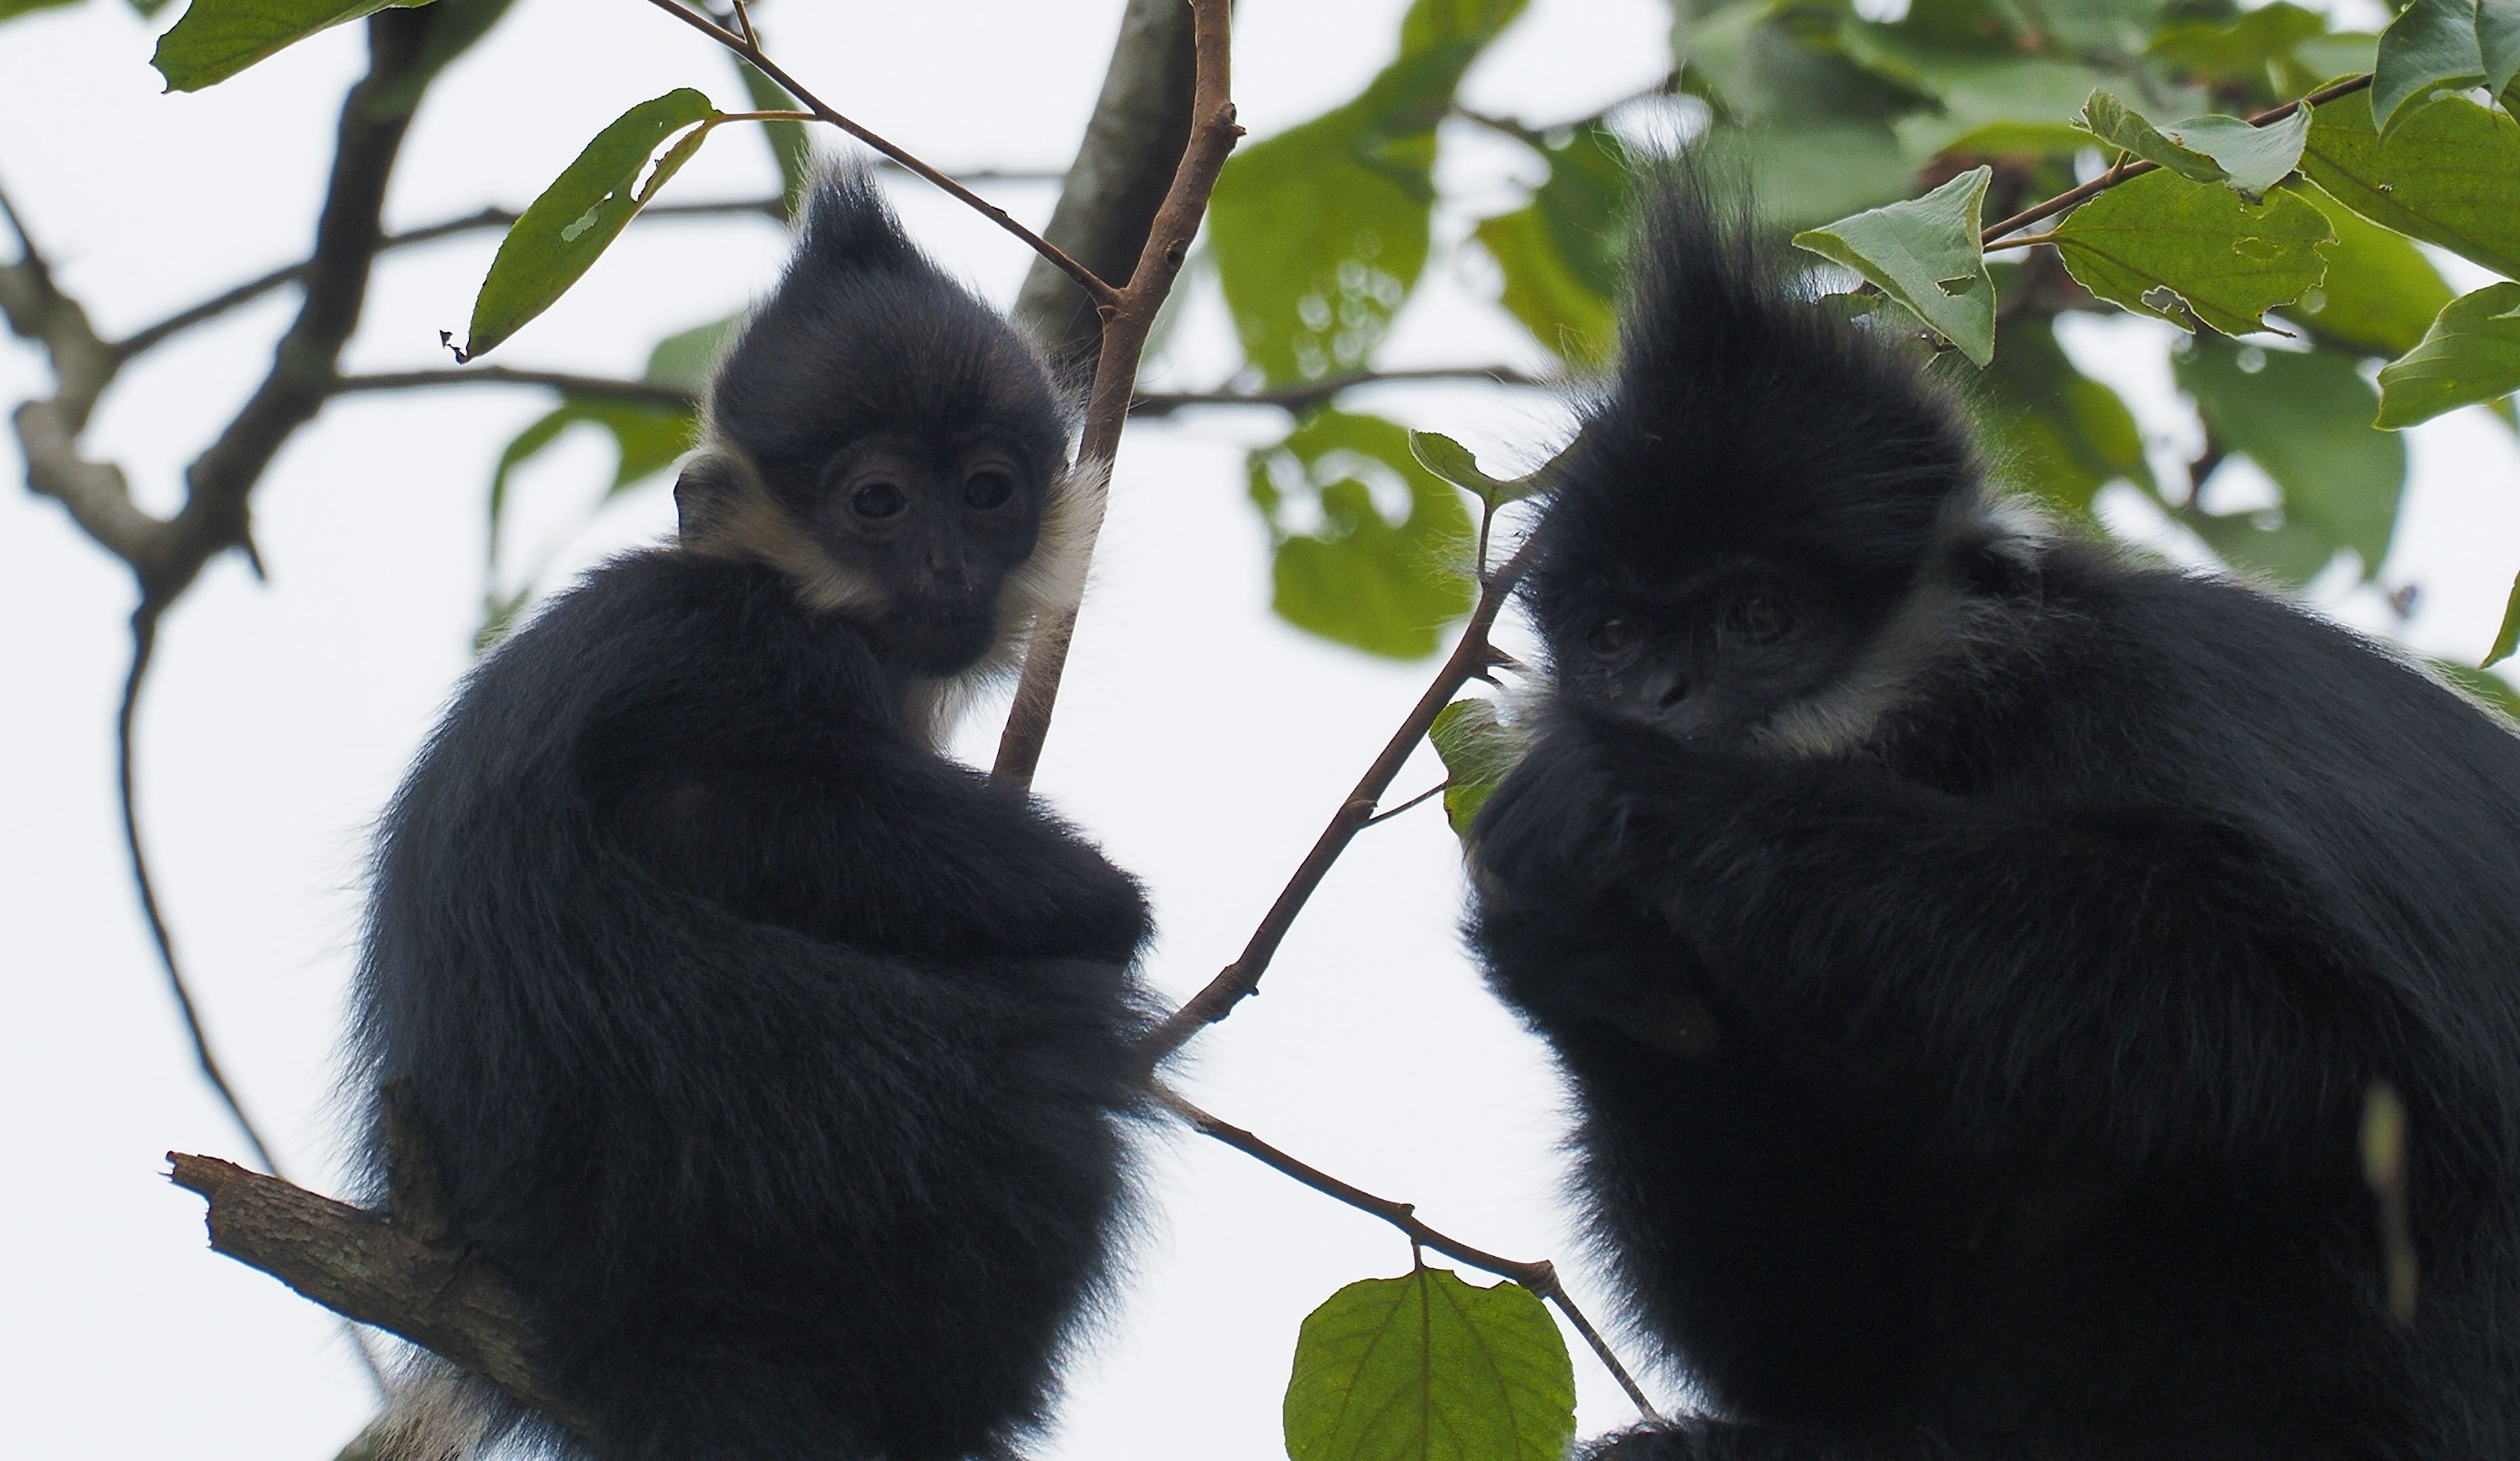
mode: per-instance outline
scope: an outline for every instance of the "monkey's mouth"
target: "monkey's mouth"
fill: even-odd
[[[975,598],[947,600],[906,599],[897,603],[867,636],[878,658],[900,672],[925,677],[950,676],[969,668],[987,653],[995,632],[994,618],[985,602]]]

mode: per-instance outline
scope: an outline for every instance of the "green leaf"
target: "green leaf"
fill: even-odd
[[[432,0],[194,0],[183,16],[159,38],[152,62],[165,79],[168,91],[197,91],[233,76],[293,43],[332,26],[359,20],[387,8],[419,8]]]
[[[2487,669],[2520,651],[2520,579],[2516,579],[2506,604],[2505,614],[2493,646],[2479,668]]]
[[[2477,25],[2477,0],[2413,0],[2380,34],[2369,106],[2385,138],[2408,113],[2407,109],[2444,87],[2462,87],[2480,83],[2485,77]]]
[[[2520,390],[2520,283],[2503,282],[2461,296],[2444,308],[2421,342],[2411,352],[2382,368],[2378,376],[2381,395],[2376,424],[2383,429],[2401,429],[2462,406],[2495,400]]]
[[[2265,83],[2270,65],[2296,54],[2303,43],[2320,35],[2327,25],[2324,18],[2300,6],[2280,1],[2246,13],[2227,24],[2188,21],[2162,28],[2145,49],[2145,56],[2178,71],[2205,81]]]
[[[143,18],[153,18],[172,3],[172,0],[129,0],[132,9]]]
[[[2176,519],[2195,533],[2203,543],[2228,564],[2258,576],[2277,588],[2294,592],[2304,587],[2334,559],[2337,547],[2326,536],[2307,526],[2287,519],[2280,511],[2267,510],[2215,514],[2184,507],[2176,513]]]
[[[2520,79],[2520,0],[2475,0],[2475,25],[2486,91],[2497,96],[2503,95],[2515,79]]]
[[[640,378],[650,383],[676,386],[698,395],[703,389],[727,346],[748,317],[748,311],[691,328],[662,339],[652,349]]]
[[[1794,244],[1853,268],[1983,368],[1993,358],[1996,315],[1995,290],[1978,244],[1982,202],[1993,169],[1983,165],[1956,177],[1920,198],[1865,212],[1793,237]]]
[[[1523,751],[1524,735],[1499,722],[1493,700],[1469,698],[1453,702],[1438,714],[1429,729],[1428,737],[1447,770],[1447,785],[1443,798],[1448,822],[1455,834],[1466,841],[1478,811]]]
[[[441,13],[428,28],[419,57],[395,83],[372,96],[364,108],[371,117],[385,119],[409,115],[418,106],[427,89],[442,71],[487,34],[511,9],[515,0],[441,0]]]
[[[2402,438],[2369,426],[2378,403],[2376,390],[2361,376],[2359,358],[2339,351],[2276,351],[2204,336],[2173,360],[2179,385],[2192,396],[2217,442],[2257,462],[2281,491],[2284,522],[2316,533],[2330,548],[2353,549],[2368,577],[2386,557],[2403,493],[2408,460]]]
[[[1999,329],[1997,364],[1981,377],[1989,408],[1990,425],[2006,480],[2066,516],[2088,519],[2097,491],[2113,480],[2130,480],[2149,493],[2156,490],[2139,427],[2128,407],[2112,389],[2079,372],[2056,342],[2050,317],[2025,312]]]
[[[2279,192],[2253,205],[2224,187],[2198,184],[2162,169],[2118,185],[2073,210],[2055,230],[2055,242],[2070,273],[2091,291],[2127,308],[2187,326],[2162,291],[2179,296],[2206,324],[2228,334],[2262,329],[2265,310],[2293,301],[2320,281],[2325,267],[2316,247],[2334,237],[2321,213],[2297,197]]]
[[[2082,112],[2082,126],[2099,140],[2116,149],[2156,163],[2195,182],[2224,183],[2230,175],[2214,157],[2188,149],[2177,139],[2163,133],[2111,93],[2095,89],[2086,101]]]
[[[1349,103],[1277,136],[1238,150],[1221,173],[1210,207],[1207,230],[1221,284],[1245,354],[1271,384],[1296,383],[1363,371],[1422,270],[1428,250],[1436,124],[1449,112],[1454,91],[1482,47],[1522,9],[1525,0],[1418,0],[1403,19],[1403,53]]]
[[[2214,115],[2191,118],[2159,129],[2108,92],[2095,90],[2084,106],[2084,126],[2108,145],[2155,162],[2196,182],[2223,182],[2254,201],[2297,167],[2311,122],[2310,108],[2305,105],[2283,119],[2259,128],[2238,117]]]
[[[1437,650],[1443,625],[1469,612],[1474,589],[1465,565],[1472,528],[1462,500],[1456,489],[1417,462],[1406,429],[1386,420],[1324,409],[1307,417],[1283,442],[1252,452],[1248,464],[1249,493],[1270,526],[1274,551],[1274,610],[1303,630],[1373,654],[1402,659],[1422,657]]]
[[[2454,292],[2423,251],[2403,235],[2369,222],[2305,179],[2287,186],[2323,213],[2337,237],[2323,251],[2328,267],[2322,283],[2286,310],[2321,339],[2371,353],[2397,355],[2413,348]]]
[[[1509,1281],[1477,1289],[1448,1270],[1421,1268],[1403,1278],[1362,1280],[1342,1288],[1304,1319],[1283,1407],[1286,1449],[1291,1461],[1560,1461],[1574,1434],[1572,1360],[1542,1300]]]
[[[2047,55],[2026,54],[2018,45],[1949,44],[1932,39],[1914,24],[1884,25],[1847,18],[1835,35],[1847,57],[1877,75],[1933,100],[1937,111],[1900,118],[1895,124],[1912,165],[1946,153],[2068,157],[2088,141],[2071,123],[2085,98],[2107,77],[2088,66]]]
[[[1441,433],[1411,429],[1407,434],[1411,452],[1416,461],[1440,478],[1473,493],[1493,508],[1527,497],[1537,488],[1532,476],[1508,480],[1494,477],[1478,467],[1474,455],[1458,441]]]
[[[2369,32],[2341,32],[2312,37],[2273,64],[2277,94],[2287,98],[2306,95],[2342,79],[2370,72],[2376,63],[2377,34]]]
[[[2304,155],[2303,171],[2329,194],[2373,222],[2455,252],[2507,277],[2520,278],[2520,122],[2457,96],[2445,97],[2409,112],[2384,144],[2373,131],[2369,99],[2359,93],[2320,107]]]
[[[475,303],[463,355],[468,359],[492,349],[559,299],[589,268],[654,194],[694,154],[719,115],[703,93],[686,87],[636,106],[604,129],[512,226],[499,248]],[[657,158],[656,148],[687,127],[691,133]]]
[[[1628,152],[1606,128],[1594,121],[1575,128],[1562,142],[1531,139],[1551,163],[1551,176],[1523,209],[1479,221],[1474,237],[1499,265],[1504,281],[1502,304],[1546,347],[1561,359],[1593,366],[1607,360],[1617,333],[1614,301],[1620,287],[1630,191]]]
[[[805,123],[782,121],[759,124],[781,177],[783,203],[789,218],[797,217],[813,174],[813,149]],[[753,108],[759,111],[799,111],[802,107],[777,83],[742,58],[734,58],[736,68]]]
[[[488,559],[494,566],[498,560],[504,509],[513,473],[552,446],[569,427],[580,424],[598,425],[611,435],[618,452],[616,470],[605,496],[607,500],[665,469],[693,445],[697,425],[693,413],[638,403],[572,396],[549,414],[526,426],[505,449],[494,470],[488,501],[489,525]]]
[[[42,10],[78,3],[78,0],[0,0],[0,22]],[[143,11],[144,16],[154,12]],[[159,0],[160,5],[166,0]]]

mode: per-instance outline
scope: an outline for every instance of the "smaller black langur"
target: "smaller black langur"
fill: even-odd
[[[400,1454],[436,1460],[505,1436],[606,1461],[931,1461],[1003,1456],[1044,1418],[1063,1342],[1100,1288],[1122,1211],[1144,1005],[1129,971],[1149,931],[1139,886],[1040,807],[939,756],[935,743],[953,688],[1012,659],[1035,608],[1074,592],[1076,517],[1102,483],[1066,463],[1071,419],[1040,358],[1013,329],[916,250],[864,175],[839,174],[819,186],[793,261],[716,373],[703,413],[704,441],[678,480],[679,541],[614,559],[556,599],[472,675],[383,818],[359,990],[360,1073],[411,1123],[458,1239],[501,1268],[533,1306],[541,1373],[588,1434],[568,1437],[473,1381],[434,1368],[398,1404]]]
[[[2520,1455],[2520,742],[2507,727],[2369,641],[2244,586],[2135,562],[2025,516],[1991,489],[1956,410],[1889,345],[1830,316],[1734,209],[1685,170],[1649,185],[1619,365],[1556,471],[1525,591],[1552,668],[1532,745],[1474,824],[1472,934],[1497,991],[1550,1040],[1578,1099],[1581,1187],[1642,1328],[1664,1345],[1707,1413],[1610,1439],[1592,1454],[1625,1461],[2471,1461]],[[2384,1082],[2403,1096],[2417,1303],[2409,1322],[2390,1307],[2384,1230],[2358,1141],[2368,1093]]]

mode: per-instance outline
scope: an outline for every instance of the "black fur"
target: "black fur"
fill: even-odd
[[[1642,1324],[1668,1347],[1712,1413],[1602,1445],[1618,1461],[2482,1458],[2520,1455],[2520,751],[2510,730],[2371,643],[2258,593],[2002,526],[1955,417],[1900,359],[1800,295],[1740,222],[1684,176],[1651,199],[1623,369],[1586,422],[1541,523],[1529,596],[1555,672],[1534,744],[1475,825],[1473,935],[1498,991],[1552,1041],[1579,1098],[1583,1183]],[[2386,1312],[2380,1228],[2358,1152],[2366,1090],[2385,1080],[2406,1096],[2420,1306],[2409,1329]],[[1858,694],[1886,666],[1897,693]]]
[[[1131,1040],[1144,1019],[1128,970],[1149,931],[1140,889],[1059,820],[939,756],[903,715],[918,679],[872,647],[865,618],[809,611],[780,571],[681,547],[635,553],[595,571],[503,645],[469,680],[387,812],[377,856],[356,1033],[368,1081],[401,1083],[462,1237],[502,1267],[537,1306],[548,1374],[595,1426],[591,1450],[608,1461],[928,1461],[1002,1454],[1043,1416],[1061,1342],[1102,1278],[1125,1190],[1122,1122],[1136,1099]],[[912,253],[870,192],[838,184],[820,199],[801,257],[718,379],[716,431],[743,450],[846,450],[852,430],[928,442],[1009,430],[1060,466],[1040,368],[1004,324]]]

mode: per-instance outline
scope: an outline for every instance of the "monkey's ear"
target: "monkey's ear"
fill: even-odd
[[[687,545],[696,545],[719,534],[736,518],[741,506],[762,488],[756,470],[742,453],[719,444],[705,444],[685,461],[674,488],[680,539]]]

